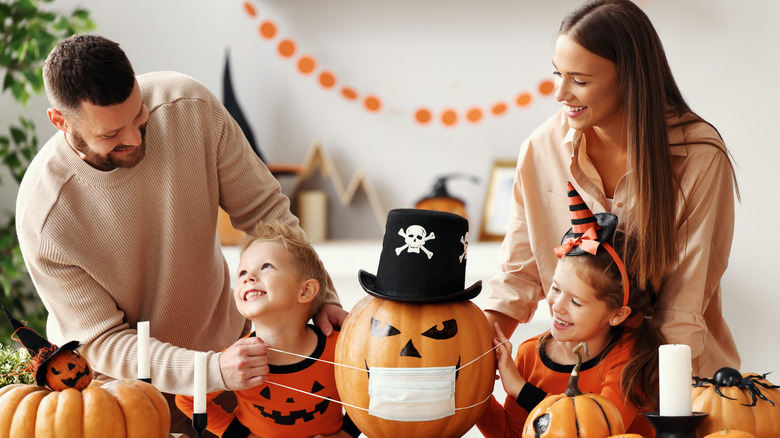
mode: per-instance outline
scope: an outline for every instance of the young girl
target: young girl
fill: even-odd
[[[638,412],[657,409],[658,401],[657,372],[657,351],[663,340],[651,321],[655,300],[654,291],[638,289],[634,276],[629,276],[618,254],[631,253],[633,242],[620,232],[616,233],[617,215],[606,213],[593,214],[569,183],[570,210],[572,215],[572,228],[564,237],[563,244],[556,249],[559,261],[546,299],[552,314],[551,331],[522,342],[513,364],[511,356],[511,348],[499,326],[495,323],[498,369],[507,397],[503,407],[493,398],[477,426],[486,437],[520,436],[528,414],[546,395],[564,393],[577,358],[572,349],[581,342],[586,342],[588,355],[583,360],[579,375],[579,386],[583,393],[590,392],[604,395],[620,410],[626,430],[647,437],[655,436],[653,429]]]

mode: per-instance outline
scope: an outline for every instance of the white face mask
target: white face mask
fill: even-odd
[[[389,420],[414,422],[435,420],[455,414],[455,400],[454,396],[456,372],[455,366],[444,367],[392,368],[374,367],[370,368],[369,389],[369,415]]]

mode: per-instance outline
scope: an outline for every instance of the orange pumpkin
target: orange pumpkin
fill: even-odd
[[[568,386],[563,394],[552,395],[547,397],[530,412],[523,427],[522,438],[535,438],[604,437],[625,433],[625,429],[620,412],[609,399],[601,395],[589,393],[584,395],[578,388],[578,375],[581,365],[581,356],[578,350],[586,344],[580,343],[574,350],[578,359],[570,377]]]
[[[355,305],[347,318],[339,336],[335,353],[336,362],[345,366],[335,366],[337,388],[349,416],[365,435],[373,438],[392,437],[459,437],[466,433],[481,416],[486,406],[484,402],[493,391],[495,371],[495,355],[491,353],[493,333],[482,311],[468,300],[421,304],[391,301],[367,296]],[[372,367],[402,368],[419,367],[444,367],[448,366],[463,367],[456,373],[455,390],[455,414],[440,419],[424,421],[395,421],[369,415],[369,375]]]
[[[80,391],[86,388],[92,380],[92,371],[87,361],[73,350],[62,350],[45,362],[45,377],[46,383],[52,390],[61,391],[69,387]]]
[[[613,435],[609,437],[607,438],[646,438],[641,435],[633,433],[628,433],[626,434]]]
[[[715,432],[705,436],[705,438],[716,438],[720,437],[741,438],[757,438],[752,434],[747,432],[736,430],[731,430],[723,428],[720,432]]]
[[[775,438],[780,437],[780,390],[773,388],[767,388],[763,385],[774,386],[765,379],[765,375],[759,375],[752,373],[741,374],[737,371],[729,368],[725,368],[718,371],[712,379],[695,378],[701,382],[709,382],[700,386],[695,386],[692,391],[692,411],[704,412],[708,414],[697,430],[697,437],[702,438],[709,434],[718,433],[724,428],[732,430],[748,432],[759,438]],[[741,386],[753,385],[754,391],[759,391],[767,400],[757,397],[755,401],[751,395],[750,390],[741,388]],[[717,394],[716,388],[720,391],[722,395]]]
[[[161,393],[153,385],[140,381],[113,381],[105,384],[95,381],[81,392],[71,387],[57,392],[41,386],[17,384],[0,388],[0,438],[15,437],[40,438],[57,435],[78,438],[108,437],[117,438],[168,438],[171,418],[167,402]]]

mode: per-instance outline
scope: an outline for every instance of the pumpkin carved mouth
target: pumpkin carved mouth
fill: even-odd
[[[328,407],[331,400],[329,399],[325,399],[318,403],[317,403],[311,411],[304,409],[292,411],[287,415],[280,414],[281,412],[274,410],[271,412],[266,412],[264,407],[256,404],[253,404],[263,417],[270,418],[277,424],[290,426],[295,425],[296,421],[301,419],[305,422],[313,420],[316,414],[324,415]]]
[[[63,383],[69,387],[75,387],[76,385],[82,378],[90,375],[91,371],[86,364],[80,372],[79,370],[73,378],[62,379],[62,383]]]

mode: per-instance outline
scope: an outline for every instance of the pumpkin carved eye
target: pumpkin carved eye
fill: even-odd
[[[438,325],[432,327],[421,334],[424,336],[433,339],[438,340],[442,340],[449,339],[455,336],[458,332],[457,321],[453,319],[442,322],[443,328],[440,330]]]
[[[372,317],[370,321],[370,331],[372,336],[379,337],[386,337],[399,335],[401,333],[398,329],[387,323],[377,320]]]
[[[57,370],[53,367],[51,367],[50,370],[51,373],[55,375],[59,375],[60,373],[61,372]]]

